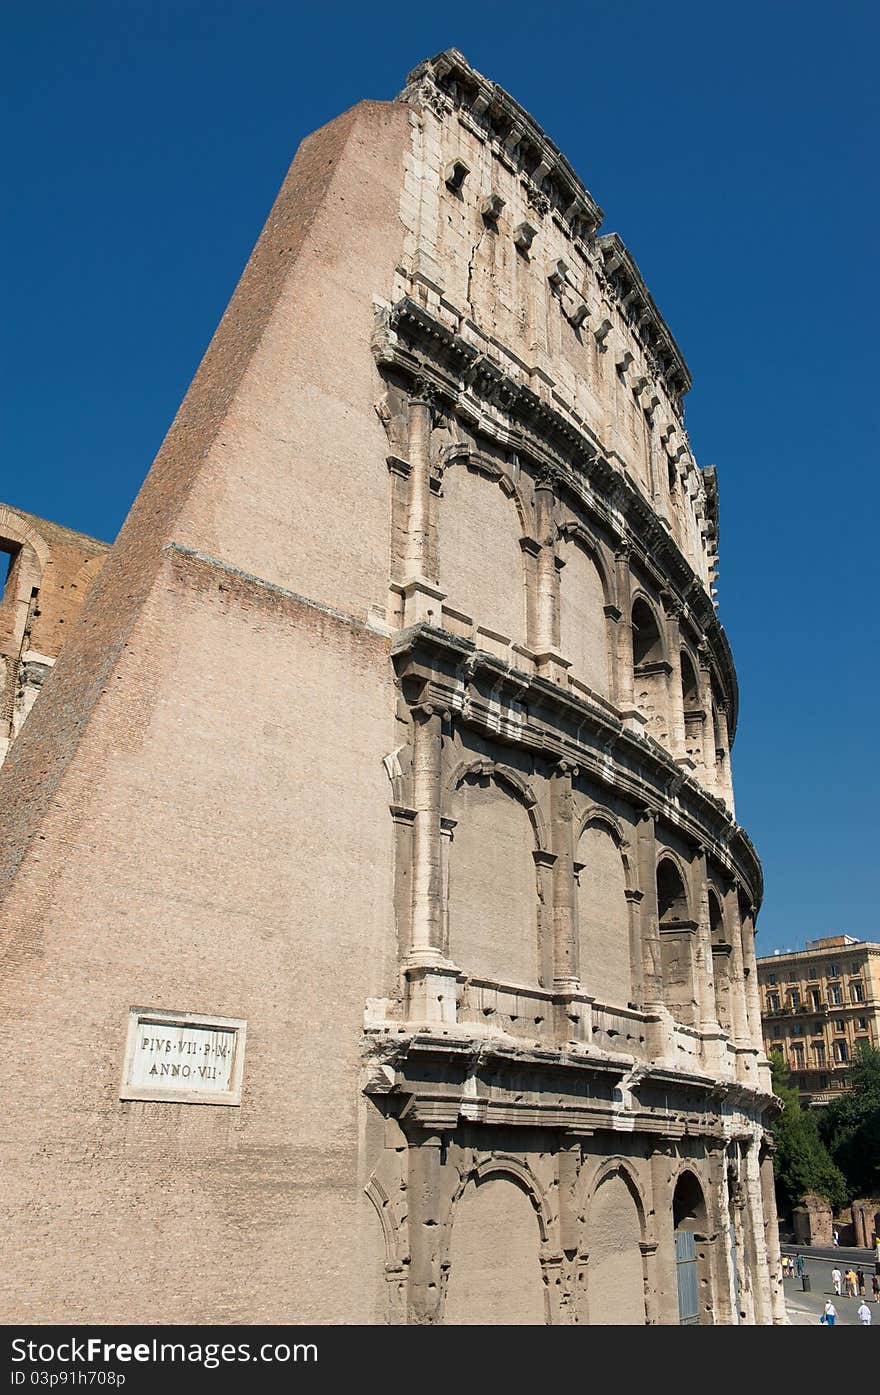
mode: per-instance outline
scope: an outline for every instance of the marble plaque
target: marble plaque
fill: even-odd
[[[121,1092],[121,1099],[231,1105],[240,1105],[246,1025],[244,1020],[146,1009],[131,1009]]]

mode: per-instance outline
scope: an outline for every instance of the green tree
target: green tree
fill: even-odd
[[[821,1135],[835,1162],[845,1175],[850,1196],[880,1196],[880,1051],[870,1046],[862,1046],[856,1052],[852,1066],[847,1076],[848,1090],[822,1112]]]
[[[792,1085],[789,1072],[781,1053],[773,1052],[770,1056],[774,1092],[783,1103],[783,1109],[772,1126],[776,1147],[774,1161],[777,1201],[780,1208],[788,1211],[799,1202],[808,1191],[824,1196],[835,1208],[844,1205],[848,1198],[846,1179],[832,1158],[820,1135],[816,1114],[802,1110],[796,1088]]]

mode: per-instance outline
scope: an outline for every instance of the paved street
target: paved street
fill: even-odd
[[[831,1297],[837,1310],[837,1325],[861,1325],[857,1316],[857,1311],[862,1299],[834,1295],[831,1274],[836,1261],[842,1273],[849,1267],[850,1260],[820,1258],[802,1251],[805,1255],[806,1267],[811,1283],[811,1292],[802,1291],[800,1278],[785,1278],[784,1283],[788,1316],[792,1325],[818,1325],[820,1316],[827,1298]],[[861,1263],[866,1275],[868,1290],[868,1305],[872,1313],[872,1327],[880,1330],[880,1304],[873,1302],[870,1296],[870,1281],[873,1267],[872,1263]],[[854,1262],[853,1267],[857,1270],[860,1264]]]

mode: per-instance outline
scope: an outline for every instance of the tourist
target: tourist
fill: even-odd
[[[855,1271],[851,1267],[846,1273],[847,1295],[853,1297],[857,1296],[857,1283]]]
[[[829,1326],[834,1326],[836,1321],[837,1311],[831,1299],[827,1300],[822,1314],[819,1321]]]
[[[857,1311],[858,1316],[862,1325],[871,1325],[872,1319],[872,1314],[867,1302],[863,1300]]]
[[[837,1229],[833,1229],[833,1244],[836,1248],[839,1244],[839,1233]]]
[[[805,1271],[805,1262],[802,1254],[798,1253],[796,1259],[796,1265],[797,1277],[802,1278]]]
[[[841,1296],[842,1273],[836,1266],[832,1271],[831,1275],[835,1296]]]
[[[872,1276],[872,1287],[873,1301],[876,1302],[880,1301],[880,1275],[876,1271]]]
[[[860,1266],[857,1271],[857,1278],[858,1292],[860,1296],[864,1297],[866,1292],[866,1281],[863,1269]]]

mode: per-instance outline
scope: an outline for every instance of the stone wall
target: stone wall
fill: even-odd
[[[0,765],[22,727],[107,557],[108,545],[74,531],[0,504],[0,646]]]
[[[13,1044],[5,1055],[7,1309],[15,1319],[186,1321],[716,1323],[784,1321],[767,1123],[774,1109],[751,990],[762,869],[735,817],[728,765],[738,703],[732,656],[714,609],[717,486],[694,462],[681,416],[690,374],[621,240],[598,232],[601,212],[558,150],[514,101],[450,51],[416,70],[399,102],[362,104],[303,143],[235,295],[40,703],[0,777],[0,884],[10,949],[0,1002]],[[127,1087],[132,1012],[246,1023],[241,1101],[133,1099]]]

